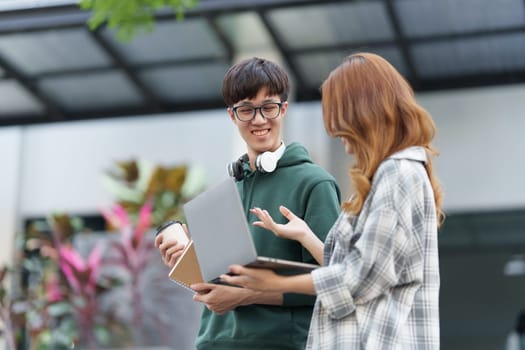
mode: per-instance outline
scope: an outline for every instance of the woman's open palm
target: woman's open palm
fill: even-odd
[[[258,217],[260,221],[253,222],[253,225],[273,231],[277,237],[290,239],[300,241],[306,236],[312,232],[308,225],[300,218],[293,214],[290,210],[283,206],[280,206],[279,209],[282,215],[289,220],[287,224],[279,224],[275,222],[268,212],[269,211],[259,208],[253,208],[249,210]]]

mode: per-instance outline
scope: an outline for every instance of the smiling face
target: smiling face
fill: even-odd
[[[267,151],[274,151],[281,145],[281,129],[282,121],[287,112],[288,102],[281,100],[279,95],[268,95],[266,88],[262,88],[254,98],[241,100],[234,104],[233,107],[248,105],[254,107],[258,107],[265,103],[271,102],[282,102],[281,113],[276,119],[266,119],[261,115],[258,109],[254,118],[250,121],[246,122],[238,120],[235,115],[232,108],[228,108],[228,112],[232,121],[236,124],[240,134],[246,143],[249,157],[252,164],[254,159],[260,154]]]

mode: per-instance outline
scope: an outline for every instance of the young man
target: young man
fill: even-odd
[[[306,149],[296,142],[286,146],[281,139],[281,126],[287,111],[289,86],[288,76],[283,69],[274,63],[260,58],[251,58],[243,61],[231,67],[223,81],[222,93],[228,108],[228,114],[246,143],[247,153],[230,166],[230,173],[236,178],[248,221],[252,222],[258,219],[248,211],[254,207],[267,208],[271,216],[284,223],[286,219],[279,214],[279,205],[284,204],[309,224],[323,241],[337,217],[340,207],[340,193],[334,178],[321,168],[313,163]],[[201,283],[190,286],[197,292],[193,299],[206,305],[203,311],[196,347],[200,350],[243,349],[304,349],[315,299],[311,296],[292,294],[258,292],[248,289],[208,283]],[[298,242],[282,239],[259,227],[251,226],[252,233],[258,254],[273,257],[310,263],[315,263],[315,259]],[[173,266],[180,253],[180,246],[175,242],[164,242],[161,233],[155,241],[167,266]]]

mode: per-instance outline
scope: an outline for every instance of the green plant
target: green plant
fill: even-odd
[[[154,342],[168,344],[169,338],[170,316],[147,304],[147,291],[143,288],[154,285],[158,291],[157,303],[168,306],[170,297],[169,290],[162,294],[162,289],[171,285],[153,242],[152,230],[161,222],[172,219],[183,219],[182,204],[206,188],[206,174],[197,168],[189,169],[184,165],[169,167],[154,165],[148,162],[132,160],[116,163],[116,167],[103,174],[104,185],[114,197],[114,203],[108,208],[101,208],[109,233],[104,234],[89,232],[81,219],[64,214],[52,214],[45,220],[32,221],[24,234],[20,234],[18,265],[20,272],[14,275],[21,277],[20,298],[14,298],[5,286],[7,270],[0,268],[0,325],[4,323],[4,332],[10,350],[23,346],[30,350],[68,349],[72,346],[94,348],[150,345],[145,341],[151,341],[150,330],[143,326],[145,318],[160,333]],[[130,314],[122,314],[120,305],[123,300],[132,306]],[[150,269],[155,260],[163,268]],[[22,343],[16,339],[18,334],[24,334]]]
[[[155,165],[147,161],[133,159],[128,161],[117,161],[115,167],[105,172],[102,177],[102,184],[113,197],[115,201],[128,216],[132,222],[139,222],[140,211],[146,203],[150,203],[152,207],[150,222],[150,227],[155,227],[168,220],[183,220],[182,204],[204,190],[207,184],[207,180],[205,172],[197,167],[188,168],[184,165],[168,166]],[[112,221],[108,219],[109,229],[118,229],[123,225],[113,225]]]
[[[117,38],[122,41],[130,41],[141,29],[145,32],[149,32],[153,30],[155,21],[155,13],[161,9],[166,8],[171,8],[176,16],[177,20],[183,20],[185,10],[195,8],[198,4],[200,0],[80,0],[80,7],[85,10],[91,10],[92,14],[88,21],[88,25],[91,30],[95,30],[103,24],[107,23],[108,28],[117,30]]]
[[[103,296],[122,283],[117,279],[110,279],[100,275],[103,264],[103,254],[106,248],[100,240],[87,252],[81,253],[73,244],[73,236],[86,231],[78,218],[72,218],[65,214],[53,214],[45,221],[35,221],[28,228],[25,247],[25,257],[23,264],[27,278],[26,282],[24,306],[25,326],[30,339],[28,341],[31,349],[64,349],[79,345],[93,348],[120,344],[120,339],[126,339],[129,335],[126,325],[115,317],[114,310],[102,307],[100,301]]]
[[[0,335],[4,336],[6,344],[8,350],[15,350],[15,335],[13,321],[13,301],[8,290],[5,284],[7,280],[6,276],[7,276],[9,272],[9,268],[5,266],[0,269],[0,325],[3,325],[3,329],[0,327]]]
[[[174,219],[183,220],[182,205],[205,188],[206,182],[204,173],[197,168],[188,169],[186,165],[170,166],[155,165],[142,160],[116,161],[116,167],[106,172],[103,177],[105,187],[113,196],[115,202],[110,208],[101,208],[101,212],[107,222],[108,236],[116,237],[108,242],[108,255],[104,260],[104,264],[112,267],[113,272],[120,271],[122,276],[127,276],[125,286],[133,306],[129,321],[134,331],[132,336],[135,345],[145,345],[144,340],[152,336],[143,334],[146,324],[155,324],[155,329],[160,332],[157,341],[165,344],[169,337],[170,316],[147,302],[148,296],[152,296],[151,286],[160,289],[172,286],[166,277],[168,271],[160,264],[160,256],[154,245],[153,228],[166,221]],[[156,296],[156,304],[169,305],[172,296],[167,288],[166,293],[161,293]],[[159,268],[152,270],[147,268],[155,262],[159,263]]]

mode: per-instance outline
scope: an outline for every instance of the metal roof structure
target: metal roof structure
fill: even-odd
[[[365,0],[201,0],[198,9],[187,12],[183,21],[176,21],[172,12],[159,12],[153,33],[139,35],[128,43],[117,41],[114,32],[104,28],[91,32],[85,24],[90,14],[79,9],[77,5],[57,0],[55,5],[0,10],[0,126],[21,125],[208,109],[225,107],[220,92],[223,75],[232,63],[242,57],[258,55],[278,60],[285,66],[293,80],[293,101],[320,100],[319,87],[322,81],[344,56],[356,51],[369,51],[377,53],[389,60],[409,81],[417,92],[520,83],[525,82],[525,0]]]

